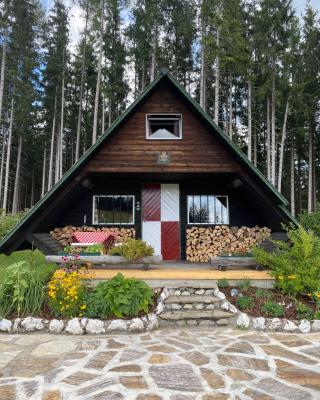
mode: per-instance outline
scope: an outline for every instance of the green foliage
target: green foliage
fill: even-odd
[[[313,319],[320,319],[320,310],[319,310],[315,312]]]
[[[244,292],[247,292],[251,286],[251,280],[247,278],[244,278],[244,279],[238,282],[237,285],[238,289]]]
[[[24,212],[20,212],[15,214],[4,214],[2,209],[0,209],[0,240],[21,220],[25,213]]]
[[[217,286],[221,288],[226,288],[230,286],[229,283],[229,281],[225,278],[221,278],[223,279],[219,279],[217,282]]]
[[[308,306],[301,302],[297,302],[295,306],[296,306],[297,315],[299,319],[306,319],[310,320],[313,319],[314,313],[311,307]]]
[[[268,301],[262,305],[261,310],[269,316],[274,318],[283,316],[284,312],[284,310],[283,306],[277,303],[270,301]]]
[[[105,246],[104,248],[103,244],[94,244],[91,246],[84,246],[80,247],[76,246],[68,246],[64,247],[64,252],[67,253],[71,254],[88,253],[97,253],[102,254],[105,250]]]
[[[92,318],[107,318],[114,316],[120,318],[129,316],[130,317],[135,317],[142,311],[147,313],[153,301],[153,291],[144,281],[133,279],[126,279],[122,274],[118,273],[115,277],[108,281],[100,283],[91,291],[88,293],[86,302],[87,306],[85,315]]]
[[[314,293],[320,286],[320,239],[313,232],[305,230],[302,226],[296,228],[288,227],[287,232],[290,243],[274,241],[276,248],[272,253],[268,253],[264,249],[257,247],[253,250],[255,258],[258,264],[262,265],[270,269],[270,274],[276,278],[276,285],[284,294],[295,295],[302,293]]]
[[[252,297],[248,297],[244,296],[242,297],[238,297],[236,301],[236,306],[242,310],[245,309],[250,309],[254,304],[254,300]]]
[[[272,296],[272,293],[269,291],[265,289],[258,288],[255,293],[255,297],[258,298],[265,299],[269,300]]]
[[[139,262],[142,258],[153,255],[154,251],[153,247],[148,245],[145,241],[133,239],[129,238],[124,243],[119,246],[113,247],[109,252],[110,255],[114,255],[118,254],[122,256],[128,260],[132,262]]]
[[[320,236],[320,203],[317,204],[316,212],[312,213],[304,212],[298,215],[298,219],[305,229],[310,230],[311,230],[318,236]]]
[[[52,265],[43,263],[42,257],[45,257],[39,252],[32,252],[19,252],[13,253],[13,257],[8,257],[9,261],[15,259],[18,260],[9,264],[5,263],[7,260],[1,254],[0,259],[1,266],[0,277],[0,317],[5,317],[14,314],[21,316],[29,314],[34,315],[38,314],[41,310],[45,299],[45,286],[50,276],[56,267]],[[24,259],[21,261],[22,255],[24,255]],[[3,259],[5,262],[1,263]]]

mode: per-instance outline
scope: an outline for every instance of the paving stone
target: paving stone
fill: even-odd
[[[176,347],[186,350],[192,349],[193,347],[192,345],[184,343],[181,342],[173,339],[167,339],[166,342],[170,344],[175,346]]]
[[[224,393],[216,393],[212,394],[205,394],[202,398],[202,400],[229,400],[229,395],[228,395]]]
[[[285,358],[299,362],[302,362],[306,364],[316,364],[317,362],[303,355],[287,350],[283,347],[275,345],[262,345],[261,347],[265,352],[266,354],[280,357]]]
[[[162,354],[153,354],[149,357],[148,362],[148,363],[153,364],[165,364],[169,362],[170,361],[170,357],[168,355]]]
[[[176,395],[170,396],[170,400],[195,400],[196,398],[197,397],[187,395],[183,395],[180,394]]]
[[[198,351],[192,351],[194,352],[189,352],[181,354],[182,358],[183,357],[192,363],[199,366],[202,365],[209,363],[210,359],[205,355],[202,353]]]
[[[91,350],[95,350],[99,347],[100,343],[98,340],[92,340],[90,341],[81,341],[77,343],[77,347],[76,350],[83,351]]]
[[[306,340],[302,335],[298,335],[280,334],[276,334],[271,336],[273,337],[273,338],[283,344],[290,347],[296,347],[303,346],[311,344],[310,341]]]
[[[69,353],[65,355],[64,359],[67,360],[77,360],[85,358],[85,357],[89,355],[87,353],[79,352],[71,352],[73,353]]]
[[[107,347],[111,349],[118,349],[126,347],[126,344],[122,343],[119,342],[113,339],[109,339],[108,342],[108,343]]]
[[[109,371],[116,372],[139,372],[141,371],[141,367],[138,365],[122,365],[120,366],[114,367],[109,370]]]
[[[72,374],[63,380],[64,382],[69,384],[72,385],[79,385],[87,381],[92,380],[98,377],[98,375],[90,373],[80,371],[73,374]]]
[[[120,360],[120,362],[127,361],[134,361],[142,357],[147,353],[145,352],[144,352],[132,349],[127,349],[123,351]]]
[[[309,349],[300,350],[304,353],[308,355],[310,355],[318,359],[320,359],[320,347],[313,347]]]
[[[53,368],[53,364],[57,361],[57,358],[47,358],[43,357],[33,358],[29,358],[25,358],[19,359],[19,362],[14,364],[11,369],[13,376],[33,377],[39,374],[41,374],[50,370]]]
[[[145,348],[149,351],[164,353],[171,353],[176,352],[177,349],[171,346],[159,344],[160,345],[155,345],[147,347]]]
[[[289,382],[290,382],[316,390],[320,390],[320,373],[315,372],[311,370],[300,368],[294,365],[284,361],[280,360],[275,360],[276,366],[277,366],[276,373],[278,377]]]
[[[42,395],[42,400],[62,400],[62,395],[60,391],[61,390],[47,390],[49,391],[45,391]]]
[[[124,398],[121,393],[109,391],[106,391],[99,393],[90,397],[90,400],[123,400]]]
[[[152,339],[152,338],[150,334],[147,334],[140,337],[141,342],[142,341],[147,341]]]
[[[149,387],[148,386],[145,380],[142,376],[123,376],[119,378],[120,383],[127,388],[132,389],[146,389]]]
[[[14,385],[4,385],[0,386],[0,399],[7,400],[15,400],[16,398],[16,389]]]
[[[270,342],[269,338],[264,334],[262,333],[256,334],[258,333],[250,333],[240,337],[242,340],[246,340],[249,342],[255,343],[258,344],[266,344]]]
[[[162,397],[159,396],[155,394],[141,394],[135,399],[138,400],[162,400]]]
[[[105,378],[94,383],[77,390],[77,395],[88,395],[106,388],[118,382],[113,378]]]
[[[104,352],[99,352],[87,363],[85,367],[88,368],[101,369],[105,367],[112,359],[117,353],[116,351],[102,351]]]
[[[214,389],[222,388],[226,385],[224,385],[224,381],[222,377],[211,370],[206,368],[202,368],[200,369],[202,377],[206,380],[209,386]]]
[[[159,388],[163,388],[175,390],[185,392],[183,391],[192,392],[199,392],[203,390],[201,383],[198,377],[193,370],[190,365],[186,364],[170,364],[172,365],[158,366],[151,366],[149,369],[149,373],[152,378],[158,386]]]
[[[295,400],[311,400],[312,396],[305,391],[295,388],[293,388],[278,381],[271,378],[261,379],[256,385],[256,387],[273,396],[278,396],[286,399]]]
[[[44,356],[57,356],[61,354],[63,354],[74,351],[76,348],[76,343],[71,341],[72,340],[56,340],[44,343],[43,343],[39,345],[31,352],[31,356],[37,356],[35,357]]]
[[[254,400],[275,400],[274,397],[270,397],[270,396],[263,393],[257,390],[253,390],[249,388],[242,392],[247,396],[253,399]]]
[[[218,357],[219,363],[224,366],[228,366],[246,369],[260,370],[267,371],[269,370],[269,367],[267,361],[265,360],[240,356],[228,355],[223,354],[219,354]]]
[[[23,382],[22,387],[23,385],[23,390],[28,399],[29,398],[30,398],[35,394],[39,387],[39,383],[36,381],[29,381],[27,382]]]
[[[226,372],[227,375],[231,378],[236,381],[247,381],[251,380],[255,378],[255,376],[246,371],[239,369],[228,369]]]
[[[232,345],[225,350],[227,352],[239,353],[250,354],[255,354],[255,352],[252,346],[248,342],[242,341],[241,342],[237,342]]]

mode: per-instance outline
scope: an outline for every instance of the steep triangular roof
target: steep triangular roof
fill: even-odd
[[[288,202],[255,166],[250,162],[246,156],[229,138],[216,124],[212,119],[175,79],[166,68],[162,68],[155,78],[146,88],[140,96],[126,109],[124,113],[117,118],[104,134],[99,137],[95,144],[90,147],[82,156],[63,176],[43,198],[36,204],[12,230],[10,230],[0,243],[0,251],[5,251],[10,241],[21,231],[26,227],[29,221],[48,204],[58,190],[59,191],[70,179],[72,179],[100,148],[106,140],[142,103],[145,99],[161,82],[165,80],[171,84],[181,95],[184,99],[199,116],[204,119],[212,130],[211,133],[218,136],[221,141],[225,146],[241,163],[246,170],[257,178],[260,183],[277,202],[277,206],[295,223],[298,223],[286,208]]]

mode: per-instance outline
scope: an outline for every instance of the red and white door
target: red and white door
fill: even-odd
[[[142,239],[152,246],[155,250],[155,254],[162,254],[164,260],[176,260],[180,259],[180,201],[179,184],[144,184],[142,190]]]

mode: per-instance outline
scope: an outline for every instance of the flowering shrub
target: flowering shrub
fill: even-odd
[[[275,277],[277,286],[284,294],[295,295],[303,293],[313,293],[317,292],[320,286],[320,238],[315,235],[312,231],[307,231],[301,226],[297,228],[287,228],[289,243],[274,241],[277,249],[271,253],[267,252],[264,249],[256,247],[253,251],[257,263],[270,269],[270,273]]]
[[[86,304],[84,304],[85,291],[85,287],[83,279],[78,271],[75,270],[71,272],[64,270],[59,270],[54,273],[48,285],[48,296],[49,300],[48,302],[53,314],[57,317],[60,316],[68,318],[75,317],[81,317],[86,308]]]

